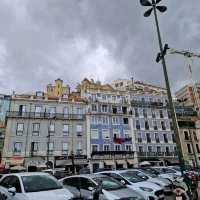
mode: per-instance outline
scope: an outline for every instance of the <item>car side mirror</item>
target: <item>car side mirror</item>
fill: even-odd
[[[123,180],[119,181],[124,185],[126,185],[125,181]]]
[[[8,192],[13,196],[15,196],[16,192],[16,188],[14,187],[12,187],[8,189]]]

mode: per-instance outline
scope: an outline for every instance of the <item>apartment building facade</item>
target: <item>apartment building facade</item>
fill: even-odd
[[[198,120],[198,115],[194,107],[190,106],[184,106],[178,105],[180,106],[176,106],[176,111],[179,128],[179,133],[181,142],[181,146],[184,160],[187,165],[196,166],[200,166],[200,128],[196,127],[196,123]]]
[[[81,97],[87,99],[88,103],[88,112],[86,117],[87,131],[87,152],[90,163],[90,167],[94,171],[99,168],[118,169],[122,168],[131,167],[138,164],[137,161],[137,156],[135,144],[135,139],[133,129],[133,124],[132,113],[130,109],[130,105],[128,97],[120,92],[115,90],[109,85],[103,85],[97,82],[97,83],[88,80],[84,80],[80,85],[80,89]]]
[[[5,163],[10,166],[14,165],[35,166],[45,165],[47,161],[53,166],[72,166],[72,156],[73,156],[76,167],[79,168],[87,164],[86,147],[86,134],[85,119],[86,107],[84,101],[77,102],[73,102],[63,98],[50,98],[39,92],[34,95],[18,95],[12,96],[10,107],[10,111],[7,114],[7,121],[6,136],[4,146],[3,159]]]

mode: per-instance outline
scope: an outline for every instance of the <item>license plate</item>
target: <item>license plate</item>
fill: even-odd
[[[176,197],[176,200],[182,200],[182,197]]]

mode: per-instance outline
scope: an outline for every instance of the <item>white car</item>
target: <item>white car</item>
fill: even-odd
[[[173,190],[173,186],[172,182],[165,178],[159,177],[158,177],[155,175],[149,173],[142,169],[133,169],[129,171],[135,171],[137,175],[138,176],[142,178],[144,180],[158,185],[163,188],[165,193],[169,193],[170,191],[170,194]]]
[[[118,170],[114,171],[107,171],[97,173],[107,175],[119,181],[128,187],[132,189],[142,195],[145,200],[164,200],[164,192],[162,188],[156,184],[145,181],[141,178],[136,175],[133,171],[125,170]]]
[[[1,179],[0,182],[0,199],[11,200],[64,200],[69,200],[73,198],[73,194],[63,187],[55,178],[50,175],[46,173],[31,173],[28,172],[24,173],[20,173],[4,175]]]
[[[179,181],[183,181],[183,178],[181,176],[181,172],[179,172],[175,170],[168,167],[152,167],[152,169],[156,169],[154,170],[158,171],[159,175],[157,176],[164,178],[166,178],[172,181],[173,182],[177,180]]]
[[[98,198],[94,196],[96,190],[97,191],[99,187],[100,189],[98,192],[99,198],[99,200],[144,200],[141,195],[127,187],[118,181],[110,177],[104,175],[96,174],[87,174],[83,175],[78,175],[62,178],[64,179],[59,180],[63,185],[65,187],[71,191],[75,197],[89,200],[89,199],[93,200]]]

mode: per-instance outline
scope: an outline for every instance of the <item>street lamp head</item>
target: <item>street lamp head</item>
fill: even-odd
[[[160,3],[162,0],[156,0],[156,4]]]
[[[140,0],[140,4],[143,6],[152,6],[152,4],[147,0]]]
[[[167,8],[166,6],[156,6],[156,7],[159,11],[163,13],[164,12],[168,9]]]
[[[149,17],[151,14],[153,10],[153,8],[151,8],[144,13],[144,17]]]

